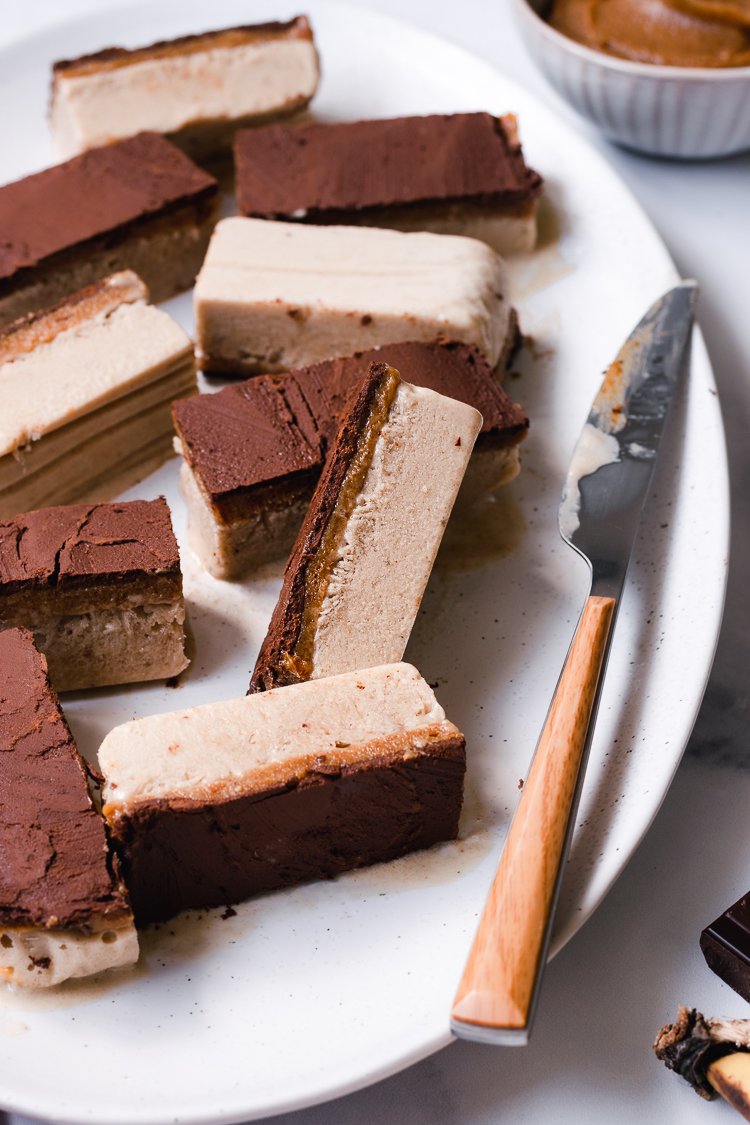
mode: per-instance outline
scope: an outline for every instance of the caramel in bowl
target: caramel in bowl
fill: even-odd
[[[750,0],[511,0],[515,17],[531,54],[558,93],[613,141],[643,153],[683,159],[709,159],[750,149]]]

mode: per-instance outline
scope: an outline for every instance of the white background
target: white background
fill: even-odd
[[[656,1062],[649,1045],[660,1025],[674,1018],[678,1002],[699,1006],[707,1015],[750,1016],[749,1006],[708,971],[697,944],[701,928],[750,888],[750,757],[747,734],[748,684],[750,677],[750,599],[746,593],[750,538],[750,154],[702,165],[661,161],[626,153],[597,138],[553,93],[527,56],[504,0],[370,0],[365,6],[407,20],[469,49],[526,86],[593,139],[630,186],[661,233],[683,276],[697,277],[703,289],[699,316],[716,372],[729,444],[733,497],[733,540],[726,616],[713,673],[694,735],[669,795],[645,841],[601,908],[549,967],[532,1045],[525,1050],[495,1049],[459,1043],[403,1073],[365,1091],[316,1108],[274,1119],[287,1125],[450,1125],[608,1123],[728,1122],[739,1118],[723,1103],[706,1104]],[[0,44],[70,16],[120,5],[108,0],[0,0]]]

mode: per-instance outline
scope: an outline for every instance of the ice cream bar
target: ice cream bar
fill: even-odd
[[[285,572],[283,586],[253,673],[249,691],[253,692],[401,660],[451,510],[482,423],[481,415],[468,405],[401,381],[398,372],[388,365],[372,363],[364,381],[354,391]]]
[[[80,977],[134,963],[138,956],[138,940],[117,859],[110,851],[102,819],[94,807],[87,787],[86,770],[48,677],[45,658],[36,649],[29,631],[15,628],[0,632],[0,786],[4,795],[0,806],[0,976],[14,985],[32,988],[50,987],[72,977]]]
[[[351,226],[317,226],[234,217],[218,223],[194,290],[198,365],[205,370],[244,376],[292,369],[378,345],[409,340],[432,341],[441,334],[476,346],[493,369],[500,364],[516,331],[511,315],[509,278],[503,259],[482,242],[472,238]]]
[[[167,918],[181,909],[237,902],[254,894],[314,879],[329,878],[349,869],[391,859],[457,835],[466,757],[463,736],[446,718],[428,685],[411,665],[395,664],[129,722],[111,731],[98,750],[104,776],[104,814],[121,858],[138,924]]]

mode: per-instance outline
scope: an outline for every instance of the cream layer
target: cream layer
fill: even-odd
[[[0,519],[9,518],[17,513],[65,503],[110,500],[148,475],[173,454],[172,443],[173,427],[171,409],[173,400],[196,392],[194,368],[191,362],[169,376],[101,409],[89,427],[87,415],[0,460]]]
[[[140,387],[156,381],[190,358],[192,347],[189,337],[166,313],[141,301],[121,305],[110,312],[104,311],[58,334],[53,339],[0,365],[0,397],[4,405],[0,418],[0,456],[7,454]]]
[[[312,651],[312,678],[333,676],[348,671],[399,661],[403,655],[442,537],[482,423],[482,416],[472,407],[422,387],[400,382],[384,425],[375,444],[372,460],[336,551],[336,557],[318,615]]]
[[[319,768],[382,755],[388,744],[399,744],[405,740],[415,755],[432,739],[457,735],[429,687],[414,667],[402,663],[306,682],[275,690],[132,721],[112,730],[99,748],[99,764],[106,778],[103,790],[104,814],[109,820],[143,802],[179,798],[205,801],[225,798]]]
[[[247,373],[290,369],[386,343],[413,340],[431,341],[440,334],[476,345],[494,368],[502,356],[510,323],[509,281],[503,258],[477,239],[428,233],[404,233],[375,227],[306,225],[232,217],[217,224],[195,288],[198,366]]]
[[[139,60],[110,69],[92,70],[85,74],[66,76],[64,71],[56,76],[51,113],[55,158],[61,162],[87,149],[121,139],[147,129],[169,134],[197,121],[277,114],[287,108],[291,111],[307,103],[316,91],[319,78],[318,56],[312,41],[306,38],[278,38],[254,42]]]
[[[0,975],[12,984],[35,989],[53,986],[71,978],[86,977],[106,970],[130,966],[138,960],[139,952],[137,932],[132,920],[93,932],[74,929],[42,929],[15,927],[0,927]]]

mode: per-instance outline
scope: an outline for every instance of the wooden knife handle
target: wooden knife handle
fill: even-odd
[[[586,604],[539,741],[533,762],[454,1002],[452,1019],[492,1028],[523,1029],[526,1025],[558,869],[561,859],[578,773],[615,604],[614,599],[590,596]]]

